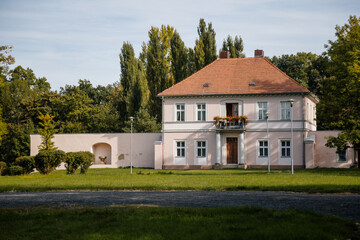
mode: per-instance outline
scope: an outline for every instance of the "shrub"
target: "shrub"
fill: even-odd
[[[77,169],[80,165],[82,160],[80,154],[77,152],[67,152],[65,158],[65,165],[67,172],[67,174],[74,174]]]
[[[90,166],[95,162],[95,155],[88,151],[84,151],[86,152],[79,152],[82,156],[82,161],[80,165],[80,172],[81,174],[85,174]]]
[[[23,173],[24,172],[22,167],[20,166],[14,165],[9,167],[8,167],[4,170],[3,175],[7,175],[11,176],[22,175]]]
[[[25,174],[29,174],[34,171],[35,165],[35,157],[31,156],[24,156],[16,158],[15,162],[16,164],[17,165],[23,168],[23,173]]]
[[[40,151],[35,157],[35,166],[38,171],[42,174],[48,174],[57,168],[65,158],[65,154],[64,152],[60,150],[51,151],[47,151],[43,150],[45,151]]]
[[[1,161],[0,162],[0,174],[1,176],[4,170],[5,170],[7,165],[6,164],[5,162]]]

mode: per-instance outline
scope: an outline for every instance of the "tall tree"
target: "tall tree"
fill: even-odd
[[[189,75],[188,64],[189,60],[188,55],[188,51],[178,32],[175,29],[175,31],[172,38],[171,39],[171,70],[174,77],[175,83],[176,83],[184,79]]]
[[[348,22],[343,26],[336,26],[336,41],[329,41],[327,48],[327,54],[330,58],[329,67],[329,71],[332,77],[325,80],[323,84],[325,93],[319,105],[320,117],[328,127],[335,129],[342,129],[343,131],[337,139],[329,139],[329,144],[334,143],[334,146],[339,144],[337,140],[343,139],[343,143],[348,142],[352,144],[355,150],[359,152],[360,148],[360,18],[354,16],[350,16]]]
[[[195,65],[196,65],[198,69],[196,70],[199,70],[212,62],[217,59],[216,41],[215,38],[216,34],[212,26],[212,25],[211,21],[206,27],[206,23],[205,20],[201,18],[197,30],[199,38],[196,40],[195,45],[195,49],[194,49],[196,58],[194,59],[197,61]],[[204,55],[204,59],[201,58],[202,55]]]
[[[233,39],[229,34],[226,40],[224,38],[223,43],[222,50],[225,51],[229,51],[230,55],[230,58],[245,58],[245,54],[243,52],[244,47],[243,45],[243,41],[241,37],[242,36],[235,36],[235,37],[234,41]]]
[[[170,43],[174,32],[174,28],[168,25],[166,26],[162,25],[160,29],[152,26],[148,34],[149,36],[149,40],[145,47],[143,47],[143,51],[142,55],[145,63],[146,71],[146,78],[147,78],[150,91],[150,110],[153,116],[157,116],[158,121],[161,122],[161,100],[157,98],[157,94],[166,89],[170,87],[174,84],[174,78],[171,71],[171,66]]]

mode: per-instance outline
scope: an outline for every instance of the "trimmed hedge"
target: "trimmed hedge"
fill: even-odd
[[[81,174],[85,174],[90,166],[95,162],[95,157],[93,153],[86,151],[88,152],[79,151],[81,152],[70,152],[66,153],[65,162],[65,166],[67,170],[67,174],[74,174],[79,167],[80,167],[80,172]]]
[[[57,150],[53,151],[40,151],[35,157],[35,166],[38,171],[42,174],[48,174],[57,168],[65,158],[65,152],[64,152],[60,150]]]
[[[20,166],[15,165],[8,167],[3,171],[3,175],[7,175],[11,176],[22,175],[24,171],[22,167]]]
[[[31,156],[24,156],[16,158],[15,162],[16,164],[17,165],[23,168],[23,174],[29,174],[34,171],[35,165],[35,157]]]

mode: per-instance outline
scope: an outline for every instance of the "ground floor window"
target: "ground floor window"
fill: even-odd
[[[281,157],[291,157],[291,141],[289,140],[281,140]]]
[[[185,141],[176,141],[176,156],[179,157],[185,157]]]
[[[258,156],[261,157],[268,157],[268,141],[266,140],[259,140],[258,143]]]
[[[345,162],[347,161],[347,157],[346,150],[342,151],[338,153],[337,154],[337,161],[340,162]]]
[[[196,145],[197,147],[196,146],[197,157],[206,157],[206,141],[197,141]]]

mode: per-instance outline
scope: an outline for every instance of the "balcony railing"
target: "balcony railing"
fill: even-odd
[[[245,130],[245,126],[247,125],[247,117],[245,116],[241,116],[233,118],[231,117],[222,118],[218,117],[214,117],[215,123],[214,123],[217,129],[222,130]]]

